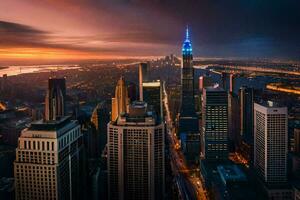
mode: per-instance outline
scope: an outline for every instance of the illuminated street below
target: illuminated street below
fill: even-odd
[[[199,169],[190,169],[185,160],[184,156],[181,151],[179,147],[179,142],[177,137],[173,126],[173,122],[170,116],[170,112],[168,102],[168,96],[166,90],[165,85],[163,85],[164,101],[164,105],[166,112],[167,133],[167,137],[170,144],[170,148],[171,164],[172,170],[175,177],[176,184],[178,188],[181,199],[200,200],[205,200],[207,199],[205,190],[200,179],[197,175],[199,175]]]

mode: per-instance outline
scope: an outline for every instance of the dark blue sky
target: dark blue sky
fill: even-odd
[[[177,0],[178,3],[170,7],[169,12],[174,15],[183,22],[187,21],[190,25],[192,29],[193,39],[197,55],[211,56],[258,57],[270,57],[299,58],[300,52],[300,1],[296,0],[219,0],[183,1]],[[187,6],[185,2],[190,2]]]

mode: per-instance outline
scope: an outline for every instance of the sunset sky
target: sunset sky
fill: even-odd
[[[190,26],[195,56],[208,57],[225,57],[299,59],[300,55],[300,0],[294,0],[0,0],[0,63],[20,61],[40,61],[106,59],[152,56],[162,56],[172,53],[179,54],[186,24]]]

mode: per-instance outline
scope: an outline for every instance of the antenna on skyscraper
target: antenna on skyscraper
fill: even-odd
[[[189,28],[187,24],[186,27],[186,40],[189,40]]]

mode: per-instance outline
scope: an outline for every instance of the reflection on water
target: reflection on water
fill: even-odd
[[[46,72],[55,71],[64,70],[72,68],[72,69],[76,69],[81,68],[77,65],[33,65],[31,66],[9,66],[8,68],[0,69],[0,77],[6,74],[9,76],[17,75],[22,74],[29,73],[42,72]]]

